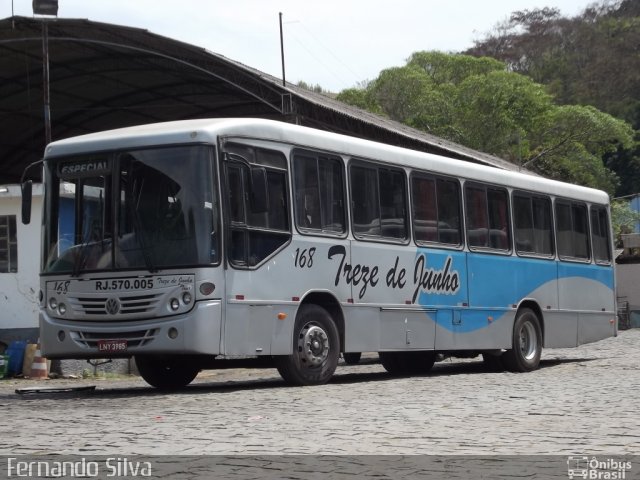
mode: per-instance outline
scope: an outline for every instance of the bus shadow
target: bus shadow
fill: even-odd
[[[43,392],[36,394],[24,395],[24,398],[45,400],[49,399],[62,400],[74,400],[80,398],[107,398],[111,399],[154,396],[218,394],[275,389],[283,389],[308,388],[289,386],[278,376],[272,376],[268,373],[261,377],[257,372],[256,377],[247,379],[217,381],[200,380],[180,390],[159,390],[147,385],[135,386],[126,386],[110,385],[92,391],[51,393]],[[337,385],[345,385],[369,382],[383,382],[396,380],[400,378],[418,378],[422,379],[435,378],[442,376],[465,375],[514,375],[506,371],[501,372],[489,371],[482,361],[471,360],[464,362],[450,362],[445,361],[437,363],[429,373],[404,376],[391,375],[380,367],[380,371],[358,371],[358,365],[346,367],[339,367],[330,384]],[[566,364],[591,362],[598,358],[574,358],[570,359],[542,359],[540,365],[540,369],[546,369]],[[371,365],[376,362],[368,361],[363,366]]]

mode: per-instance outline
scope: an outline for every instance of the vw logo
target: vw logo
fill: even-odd
[[[120,304],[117,298],[110,298],[106,301],[105,308],[107,313],[111,315],[116,315],[120,310]]]

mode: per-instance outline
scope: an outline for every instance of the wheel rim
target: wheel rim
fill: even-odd
[[[300,360],[305,363],[311,366],[319,366],[328,359],[330,347],[328,334],[321,327],[314,323],[309,323],[305,325],[300,334],[298,342],[298,349]]]
[[[522,324],[519,334],[519,348],[522,356],[525,360],[530,361],[534,359],[537,353],[538,345],[538,341],[534,325],[529,321]]]

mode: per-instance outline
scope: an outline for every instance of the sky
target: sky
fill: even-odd
[[[181,0],[173,2],[166,0],[59,0],[58,17],[84,19],[141,28],[160,35],[196,45],[280,78],[282,73],[279,25],[279,12],[283,14],[283,27],[286,81],[296,83],[301,80],[334,92],[357,86],[365,81],[375,79],[381,70],[402,65],[413,52],[427,50],[458,52],[473,46],[474,40],[480,39],[498,23],[506,20],[513,11],[549,7],[557,7],[564,16],[575,16],[582,12],[593,0],[270,0]],[[0,0],[0,19],[13,15],[32,16],[32,0]]]

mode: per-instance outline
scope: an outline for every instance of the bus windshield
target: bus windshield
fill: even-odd
[[[46,167],[52,186],[46,198],[48,217],[45,223],[44,260],[43,273],[71,273],[76,276],[81,272],[135,269],[153,272],[163,268],[205,265],[217,262],[219,253],[217,229],[218,217],[214,191],[210,148],[201,146],[159,148],[77,157],[50,162]]]

